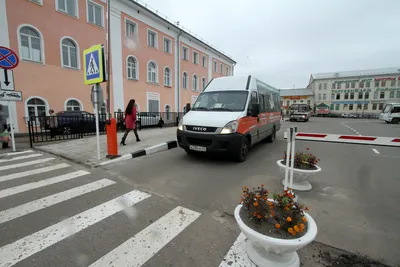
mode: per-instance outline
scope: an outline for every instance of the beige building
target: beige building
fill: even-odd
[[[285,113],[286,113],[290,105],[298,103],[299,104],[308,104],[312,109],[314,105],[314,94],[312,89],[302,88],[304,89],[280,89],[281,106]]]
[[[311,74],[308,87],[313,92],[316,106],[323,104],[327,105],[331,113],[372,114],[379,114],[386,103],[396,102],[400,102],[400,68],[386,68],[380,69],[349,71]]]

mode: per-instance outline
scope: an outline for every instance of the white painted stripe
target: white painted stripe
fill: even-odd
[[[0,166],[0,171],[2,170],[6,170],[10,169],[23,167],[33,165],[43,163],[54,159],[56,158],[46,158],[42,159],[31,161],[20,163],[9,165],[4,166]]]
[[[98,181],[97,181],[68,190],[45,197],[28,203],[23,204],[19,206],[5,210],[0,212],[0,223],[3,223],[31,213],[51,206],[73,198],[80,196],[99,189],[115,184],[115,182],[107,179],[103,179]]]
[[[372,149],[374,153],[379,154],[381,153],[376,149]]]
[[[9,159],[2,159],[1,158],[0,163],[12,161],[26,159],[42,156],[44,154],[30,154],[32,155],[21,156]]]
[[[248,257],[245,251],[246,243],[246,238],[244,234],[240,233],[239,237],[236,240],[231,248],[228,252],[219,266],[220,267],[256,267],[256,266]]]
[[[70,165],[66,163],[63,163],[55,165],[46,167],[45,167],[27,171],[16,173],[11,174],[3,176],[0,176],[0,182],[16,179],[24,177],[38,174],[55,170],[65,168],[70,166]]]
[[[90,267],[116,266],[120,267],[141,266],[145,263],[160,250],[181,232],[199,217],[200,213],[178,206],[167,214],[110,252],[89,266]]]
[[[118,158],[110,160],[105,161],[100,163],[101,166],[103,166],[111,164],[125,160],[130,159],[132,159],[132,154],[125,154]]]
[[[29,153],[35,152],[32,150],[25,150],[27,151],[14,152],[6,153],[3,155],[8,156],[17,155]]]
[[[18,186],[6,189],[0,191],[0,198],[8,197],[9,196],[27,191],[39,188],[45,186],[72,179],[89,174],[91,174],[89,172],[82,170],[81,170],[74,172],[65,174],[47,179]]]
[[[4,267],[13,265],[58,242],[71,236],[108,217],[149,197],[149,194],[135,190],[128,193],[92,208],[39,231],[0,248],[0,267]]]
[[[166,143],[162,143],[157,145],[156,145],[145,149],[146,153],[146,155],[148,155],[162,151],[167,150],[168,150],[168,144]]]

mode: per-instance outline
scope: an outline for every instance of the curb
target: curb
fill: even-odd
[[[123,155],[121,157],[111,160],[103,162],[100,163],[100,166],[103,166],[111,164],[125,160],[139,157],[156,153],[168,150],[177,147],[177,141],[167,141],[154,146],[143,149],[141,149],[131,153]]]

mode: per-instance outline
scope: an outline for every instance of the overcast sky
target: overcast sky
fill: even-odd
[[[236,61],[235,75],[253,73],[265,81],[278,88],[303,88],[307,85],[311,73],[392,67],[400,67],[400,0],[282,0],[204,0],[200,1],[188,0],[142,0],[171,18],[228,54]]]

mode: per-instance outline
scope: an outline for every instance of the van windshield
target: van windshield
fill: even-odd
[[[391,110],[392,106],[393,105],[387,104],[389,105],[386,105],[383,111],[383,113],[387,113]]]
[[[248,93],[248,91],[216,91],[212,92],[203,92],[197,99],[194,105],[192,110],[201,111],[242,111],[245,109]]]

